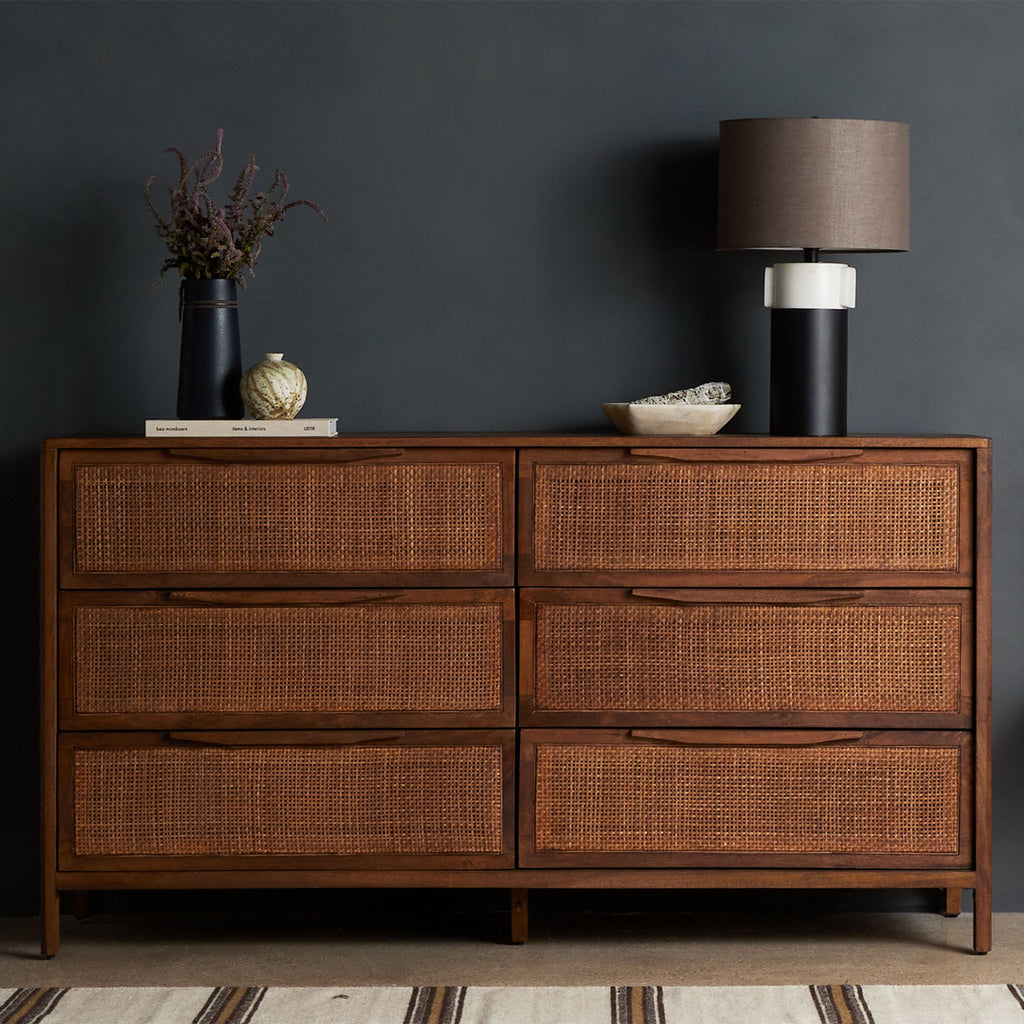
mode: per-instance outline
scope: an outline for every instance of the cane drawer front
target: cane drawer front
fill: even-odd
[[[63,869],[231,868],[374,867],[511,867],[514,740],[512,730],[443,732],[374,733],[370,732],[131,734],[98,733],[62,736],[60,754],[62,816],[60,859]]]
[[[700,731],[527,730],[523,734],[520,864],[526,866],[718,866],[949,867],[971,865],[971,743],[966,732],[735,732],[721,729]]]
[[[510,450],[374,449],[347,450],[340,448],[307,452],[239,449],[162,452],[158,450],[62,453],[60,472],[64,515],[61,542],[62,584],[67,587],[284,586],[499,586],[512,584],[514,456]]]
[[[61,595],[62,665],[61,721],[65,728],[165,728],[369,726],[448,727],[512,726],[514,722],[514,601],[511,590],[440,590],[404,591],[74,591]]]
[[[973,453],[962,450],[763,450],[682,448],[528,451],[521,453],[521,523],[525,541],[520,550],[520,583],[527,585],[603,585],[607,584],[856,586],[971,586]]]
[[[974,703],[973,593],[961,590],[833,590],[571,589],[524,589],[520,601],[521,641],[521,720],[532,725],[725,724],[763,725],[774,714],[781,724],[969,728]]]

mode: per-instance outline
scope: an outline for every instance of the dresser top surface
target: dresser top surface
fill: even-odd
[[[387,447],[420,448],[657,448],[678,447],[716,449],[786,448],[790,449],[939,448],[991,448],[991,439],[979,436],[927,435],[849,435],[838,437],[785,437],[757,434],[720,434],[704,437],[672,435],[630,435],[610,433],[354,433],[328,437],[308,437],[238,438],[185,436],[148,438],[136,436],[73,437],[44,439],[43,446],[46,450],[73,449],[198,449],[202,448],[323,449]]]

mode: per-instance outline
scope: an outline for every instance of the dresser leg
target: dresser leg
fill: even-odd
[[[71,908],[73,916],[78,920],[83,920],[89,917],[90,911],[90,894],[88,890],[77,890],[71,893]]]
[[[992,943],[992,922],[991,889],[987,883],[984,887],[975,888],[974,893],[973,931],[975,953],[982,954],[988,953],[991,949]]]
[[[42,900],[41,913],[41,954],[47,958],[55,956],[59,949],[60,935],[60,897],[56,891],[44,891]]]
[[[528,937],[528,889],[510,889],[510,909],[511,913],[510,932],[510,940],[512,944],[522,944],[526,942]]]
[[[943,890],[945,899],[944,915],[948,917],[956,917],[960,915],[962,908],[962,890],[959,888],[947,888]]]

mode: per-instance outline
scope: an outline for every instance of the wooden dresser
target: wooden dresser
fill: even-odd
[[[990,442],[973,437],[827,438],[422,435],[287,439],[56,439],[43,444],[42,850],[43,953],[58,950],[60,894],[114,889],[308,887],[484,887],[510,890],[513,941],[525,941],[529,888],[938,888],[955,914],[964,888],[974,890],[974,949],[990,949]]]

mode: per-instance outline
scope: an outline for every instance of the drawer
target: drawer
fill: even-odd
[[[612,450],[523,451],[520,464],[521,585],[645,585],[970,586],[972,574],[973,454],[958,450],[758,449],[669,449],[636,448]]]
[[[521,593],[521,721],[533,725],[726,724],[758,725],[785,724],[931,728],[970,727],[974,701],[973,593],[961,590],[813,590],[527,589]]]
[[[408,591],[80,591],[61,594],[61,725],[66,728],[112,729],[365,726],[474,727],[514,725],[515,608],[512,590],[452,590]]]
[[[961,867],[971,865],[971,743],[967,733],[683,730],[526,730],[522,739],[522,803],[520,825],[520,864],[524,866],[698,866]]]
[[[62,452],[60,470],[62,515],[60,541],[61,580],[64,587],[293,586],[499,586],[512,584],[514,456],[509,450],[347,449],[337,448],[274,452],[273,448]]]
[[[489,731],[382,733],[365,732],[132,734],[101,733],[61,737],[59,759],[61,825],[59,856],[61,869],[132,870],[154,868],[345,868],[512,867],[513,732]]]

